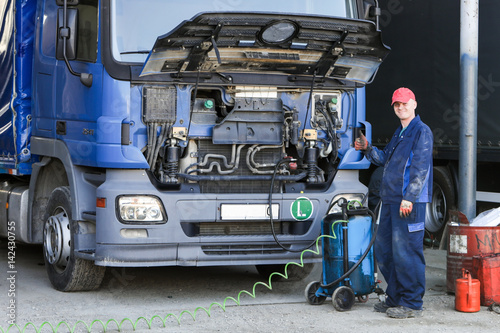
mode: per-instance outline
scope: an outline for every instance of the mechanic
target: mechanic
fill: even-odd
[[[386,300],[374,305],[375,311],[384,313],[393,318],[404,318],[421,317],[423,313],[423,296],[425,292],[425,261],[423,251],[426,203],[431,202],[432,192],[432,163],[433,137],[430,128],[422,122],[419,116],[415,114],[417,104],[414,93],[410,89],[402,87],[393,92],[392,103],[395,113],[401,122],[388,145],[382,150],[370,145],[363,134],[355,140],[355,149],[362,151],[369,161],[378,166],[384,167],[380,190],[382,204],[379,227],[375,244],[375,252],[379,268],[387,283]]]

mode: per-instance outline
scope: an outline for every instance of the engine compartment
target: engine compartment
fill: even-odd
[[[143,121],[147,127],[147,145],[142,149],[150,167],[150,172],[160,184],[198,184],[202,193],[265,193],[270,191],[270,180],[275,180],[272,192],[300,191],[307,188],[320,190],[332,181],[338,162],[339,152],[342,148],[341,130],[352,113],[351,91],[333,90],[312,93],[306,89],[279,89],[275,87],[245,86],[215,87],[193,87],[190,92],[190,101],[179,101],[184,95],[178,95],[176,87],[162,86],[143,86]],[[189,105],[189,118],[177,119],[185,105]]]

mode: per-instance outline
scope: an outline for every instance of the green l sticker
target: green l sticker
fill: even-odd
[[[296,220],[300,221],[309,219],[312,216],[313,212],[313,206],[312,201],[305,197],[298,197],[292,204],[290,209],[292,217]]]

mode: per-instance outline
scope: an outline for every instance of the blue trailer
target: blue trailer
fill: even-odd
[[[311,243],[320,233],[322,217],[341,208],[330,205],[340,197],[363,201],[368,189],[358,181],[359,170],[369,168],[369,162],[352,147],[357,131],[363,131],[370,139],[371,127],[365,120],[365,85],[371,82],[388,52],[376,23],[378,12],[373,0],[179,1],[155,0],[4,0],[0,6],[1,25],[0,58],[0,235],[14,241],[43,245],[47,273],[55,289],[66,291],[98,289],[107,266],[129,267],[164,266],[254,265],[264,274],[300,257],[296,251]],[[307,257],[309,264],[319,258]]]

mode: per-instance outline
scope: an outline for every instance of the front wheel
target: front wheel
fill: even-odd
[[[105,271],[105,267],[97,266],[91,261],[74,257],[74,236],[78,230],[78,226],[77,222],[72,220],[71,215],[71,196],[69,187],[63,186],[55,189],[52,192],[47,205],[43,239],[45,264],[49,279],[55,289],[62,291],[81,291],[97,289],[100,285],[104,276]]]

